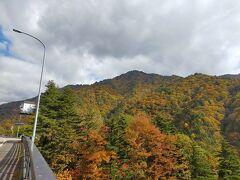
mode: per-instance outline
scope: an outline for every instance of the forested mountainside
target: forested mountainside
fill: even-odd
[[[10,120],[10,119],[14,121],[15,120],[17,119],[15,118],[19,116],[20,109],[19,109],[22,102],[27,101],[36,102],[37,100],[37,99],[35,96],[34,98],[26,99],[28,100],[18,101],[12,102],[0,105],[0,122],[6,120]]]
[[[90,85],[71,85],[59,90],[53,81],[49,81],[46,92],[42,96],[36,143],[44,156],[59,178],[90,179],[163,179],[169,178],[176,179],[240,179],[240,79],[231,75],[217,77],[200,74],[195,74],[184,78],[176,76],[162,76],[155,74],[148,74],[137,71],[131,71],[115,78],[106,80]],[[10,117],[0,116],[2,120],[0,132],[6,134],[11,133],[11,127],[18,115],[14,114]],[[31,135],[33,120],[33,115],[21,117],[25,124],[21,129],[22,134]],[[5,105],[0,105],[0,112],[3,113]],[[11,111],[10,103],[7,110]]]

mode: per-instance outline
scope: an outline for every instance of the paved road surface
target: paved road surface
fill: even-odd
[[[5,139],[7,140],[0,146],[0,180],[19,180],[21,175],[22,169],[22,157],[23,149],[22,145],[20,141],[12,138],[10,142],[9,139]]]

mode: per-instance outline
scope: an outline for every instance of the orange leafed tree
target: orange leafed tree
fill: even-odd
[[[170,177],[174,176],[175,167],[174,166],[176,162],[175,152],[175,146],[169,142],[173,141],[172,137],[161,133],[159,129],[154,126],[147,117],[143,116],[137,116],[130,125],[126,135],[127,140],[130,146],[129,154],[130,160],[128,164],[129,171],[133,174],[134,178],[146,178],[146,177],[154,179]]]
[[[60,173],[56,174],[57,178],[57,180],[72,180],[72,177],[70,171],[66,170]]]
[[[108,174],[107,170],[104,169],[104,165],[110,161],[110,159],[115,157],[115,153],[111,151],[106,150],[105,146],[106,142],[100,134],[96,132],[92,131],[82,138],[74,142],[72,145],[74,152],[73,157],[73,161],[76,161],[76,165],[73,171],[72,170],[72,175],[73,179],[103,179],[108,178],[109,174]]]

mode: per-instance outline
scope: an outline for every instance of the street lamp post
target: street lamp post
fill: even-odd
[[[33,38],[40,42],[43,46],[44,51],[43,54],[42,63],[41,74],[39,84],[38,95],[37,104],[35,116],[34,125],[32,137],[31,150],[33,151],[34,142],[35,140],[36,130],[38,118],[39,110],[40,100],[41,92],[42,80],[44,67],[45,59],[45,52],[46,48],[44,43],[39,39],[35,37],[34,36],[24,32],[14,29],[13,30],[14,32],[24,34]]]

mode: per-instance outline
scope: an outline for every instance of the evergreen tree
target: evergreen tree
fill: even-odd
[[[46,84],[47,89],[45,93],[41,96],[40,114],[39,115],[49,117],[47,118],[57,119],[59,110],[59,99],[61,94],[59,90],[54,82],[55,81],[49,81],[47,85]]]
[[[237,155],[233,148],[227,143],[229,142],[223,141],[222,146],[222,150],[220,154],[219,174],[219,177],[222,179],[240,179],[240,159]]]
[[[73,90],[69,88],[65,88],[62,93],[61,97],[59,99],[59,111],[58,115],[60,119],[65,119],[69,121],[74,120],[76,117],[77,119],[76,106],[76,96]]]
[[[45,158],[56,172],[62,171],[68,168],[71,164],[70,158],[68,155],[71,151],[69,144],[73,141],[74,135],[75,133],[71,122],[77,117],[77,113],[75,108],[74,95],[70,89],[66,89],[61,92],[56,86],[53,81],[49,81],[47,85],[47,91],[43,94],[42,99],[41,110],[40,110],[38,134],[40,137],[38,143],[38,145]]]
[[[116,152],[118,156],[118,159],[114,159],[110,161],[110,165],[109,167],[111,176],[114,178],[118,178],[122,175],[119,174],[121,170],[121,166],[126,162],[128,158],[128,154],[127,149],[128,144],[125,138],[126,131],[127,127],[127,124],[129,120],[129,116],[125,115],[121,110],[122,109],[115,109],[115,110],[111,112],[106,122],[108,129],[107,138],[109,143],[107,146],[109,150],[112,150]]]
[[[159,129],[163,132],[170,134],[174,133],[175,131],[176,133],[176,129],[173,123],[173,118],[167,113],[162,112],[162,113],[157,114],[156,118],[154,118],[154,121],[157,127],[159,127]]]
[[[191,161],[191,170],[192,178],[195,179],[214,179],[213,172],[211,168],[211,166],[208,159],[207,152],[198,145],[197,144],[193,144],[193,149]]]
[[[109,128],[109,132],[108,137],[110,145],[109,147],[118,152],[119,156],[122,158],[126,158],[127,154],[125,150],[125,146],[127,145],[126,140],[124,139],[126,131],[128,119],[128,118],[130,118],[122,113],[118,113],[118,111],[115,115],[108,120],[107,124]]]

